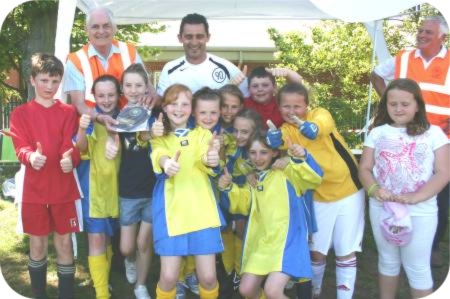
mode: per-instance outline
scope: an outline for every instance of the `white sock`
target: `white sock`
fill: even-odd
[[[344,261],[340,261],[336,260],[336,274],[337,296],[338,299],[351,299],[353,295],[355,282],[356,278],[357,268],[357,261],[356,257],[353,257]]]
[[[312,280],[313,292],[314,297],[318,297],[320,295],[321,287],[325,271],[326,265],[326,261],[322,261],[324,262],[312,262],[312,266],[313,276]]]

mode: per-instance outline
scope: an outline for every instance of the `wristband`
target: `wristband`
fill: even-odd
[[[368,188],[367,193],[369,197],[372,197],[373,193],[379,188],[379,185],[376,183],[374,183]]]

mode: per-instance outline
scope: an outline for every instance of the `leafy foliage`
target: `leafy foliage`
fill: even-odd
[[[310,89],[312,99],[311,106],[320,106],[326,108],[332,113],[338,127],[352,147],[356,147],[361,141],[355,131],[363,127],[365,122],[365,109],[367,104],[368,76],[371,70],[371,41],[363,25],[354,23],[345,23],[338,21],[322,21],[320,25],[312,28],[310,36],[299,32],[292,32],[282,35],[274,29],[269,29],[269,35],[280,51],[277,56],[282,65],[298,71],[304,78]]]
[[[54,53],[54,43],[56,31],[56,26],[58,6],[59,1],[53,0],[47,1],[33,1],[27,2],[17,7],[9,14],[5,20],[0,33],[0,98],[1,102],[5,102],[10,98],[14,96],[24,98],[30,98],[29,90],[30,88],[27,84],[28,62],[32,54],[39,51]],[[139,35],[144,32],[160,32],[166,29],[154,22],[149,24],[129,25],[119,25],[116,38],[125,41],[136,44],[139,39]],[[77,9],[72,31],[71,40],[71,51],[74,51],[82,47],[87,41],[84,24],[85,24],[85,14],[81,11]],[[21,79],[19,87],[15,87],[7,84],[6,81],[10,70],[16,71]],[[147,47],[144,52],[147,56],[156,53],[156,50]]]
[[[370,38],[362,24],[352,23],[344,23],[340,21],[321,21],[319,25],[311,28],[309,33],[295,31],[283,34],[272,28],[267,31],[279,50],[278,57],[281,66],[285,66],[297,71],[304,77],[305,83],[309,88],[312,98],[311,107],[322,106],[332,113],[338,128],[352,148],[362,148],[362,138],[358,131],[363,128],[366,122],[366,114],[368,102],[369,82],[369,75],[372,70],[371,60],[372,46]],[[439,14],[437,10],[429,5],[426,4],[406,11],[401,15],[384,22],[384,32],[390,53],[394,56],[399,50],[415,46],[415,35],[422,19],[427,16]],[[373,91],[373,101],[370,108],[373,114],[378,97]],[[450,45],[448,40],[446,46]]]

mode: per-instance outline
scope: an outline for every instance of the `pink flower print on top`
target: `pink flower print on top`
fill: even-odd
[[[416,191],[424,183],[420,178],[422,169],[421,167],[421,163],[424,159],[426,147],[417,146],[416,141],[408,142],[404,140],[381,139],[379,150],[376,155],[377,162],[375,166],[375,169],[378,174],[378,182],[385,188],[389,190],[394,194],[402,194]]]

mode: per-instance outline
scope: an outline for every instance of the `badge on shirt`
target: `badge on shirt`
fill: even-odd
[[[188,146],[189,145],[189,141],[186,139],[187,140],[182,140],[180,143],[181,146]]]
[[[218,83],[223,83],[227,78],[227,76],[225,72],[222,68],[218,67],[213,70],[212,75],[213,79]]]
[[[257,190],[259,191],[263,191],[263,189],[264,189],[262,185],[257,185]]]

